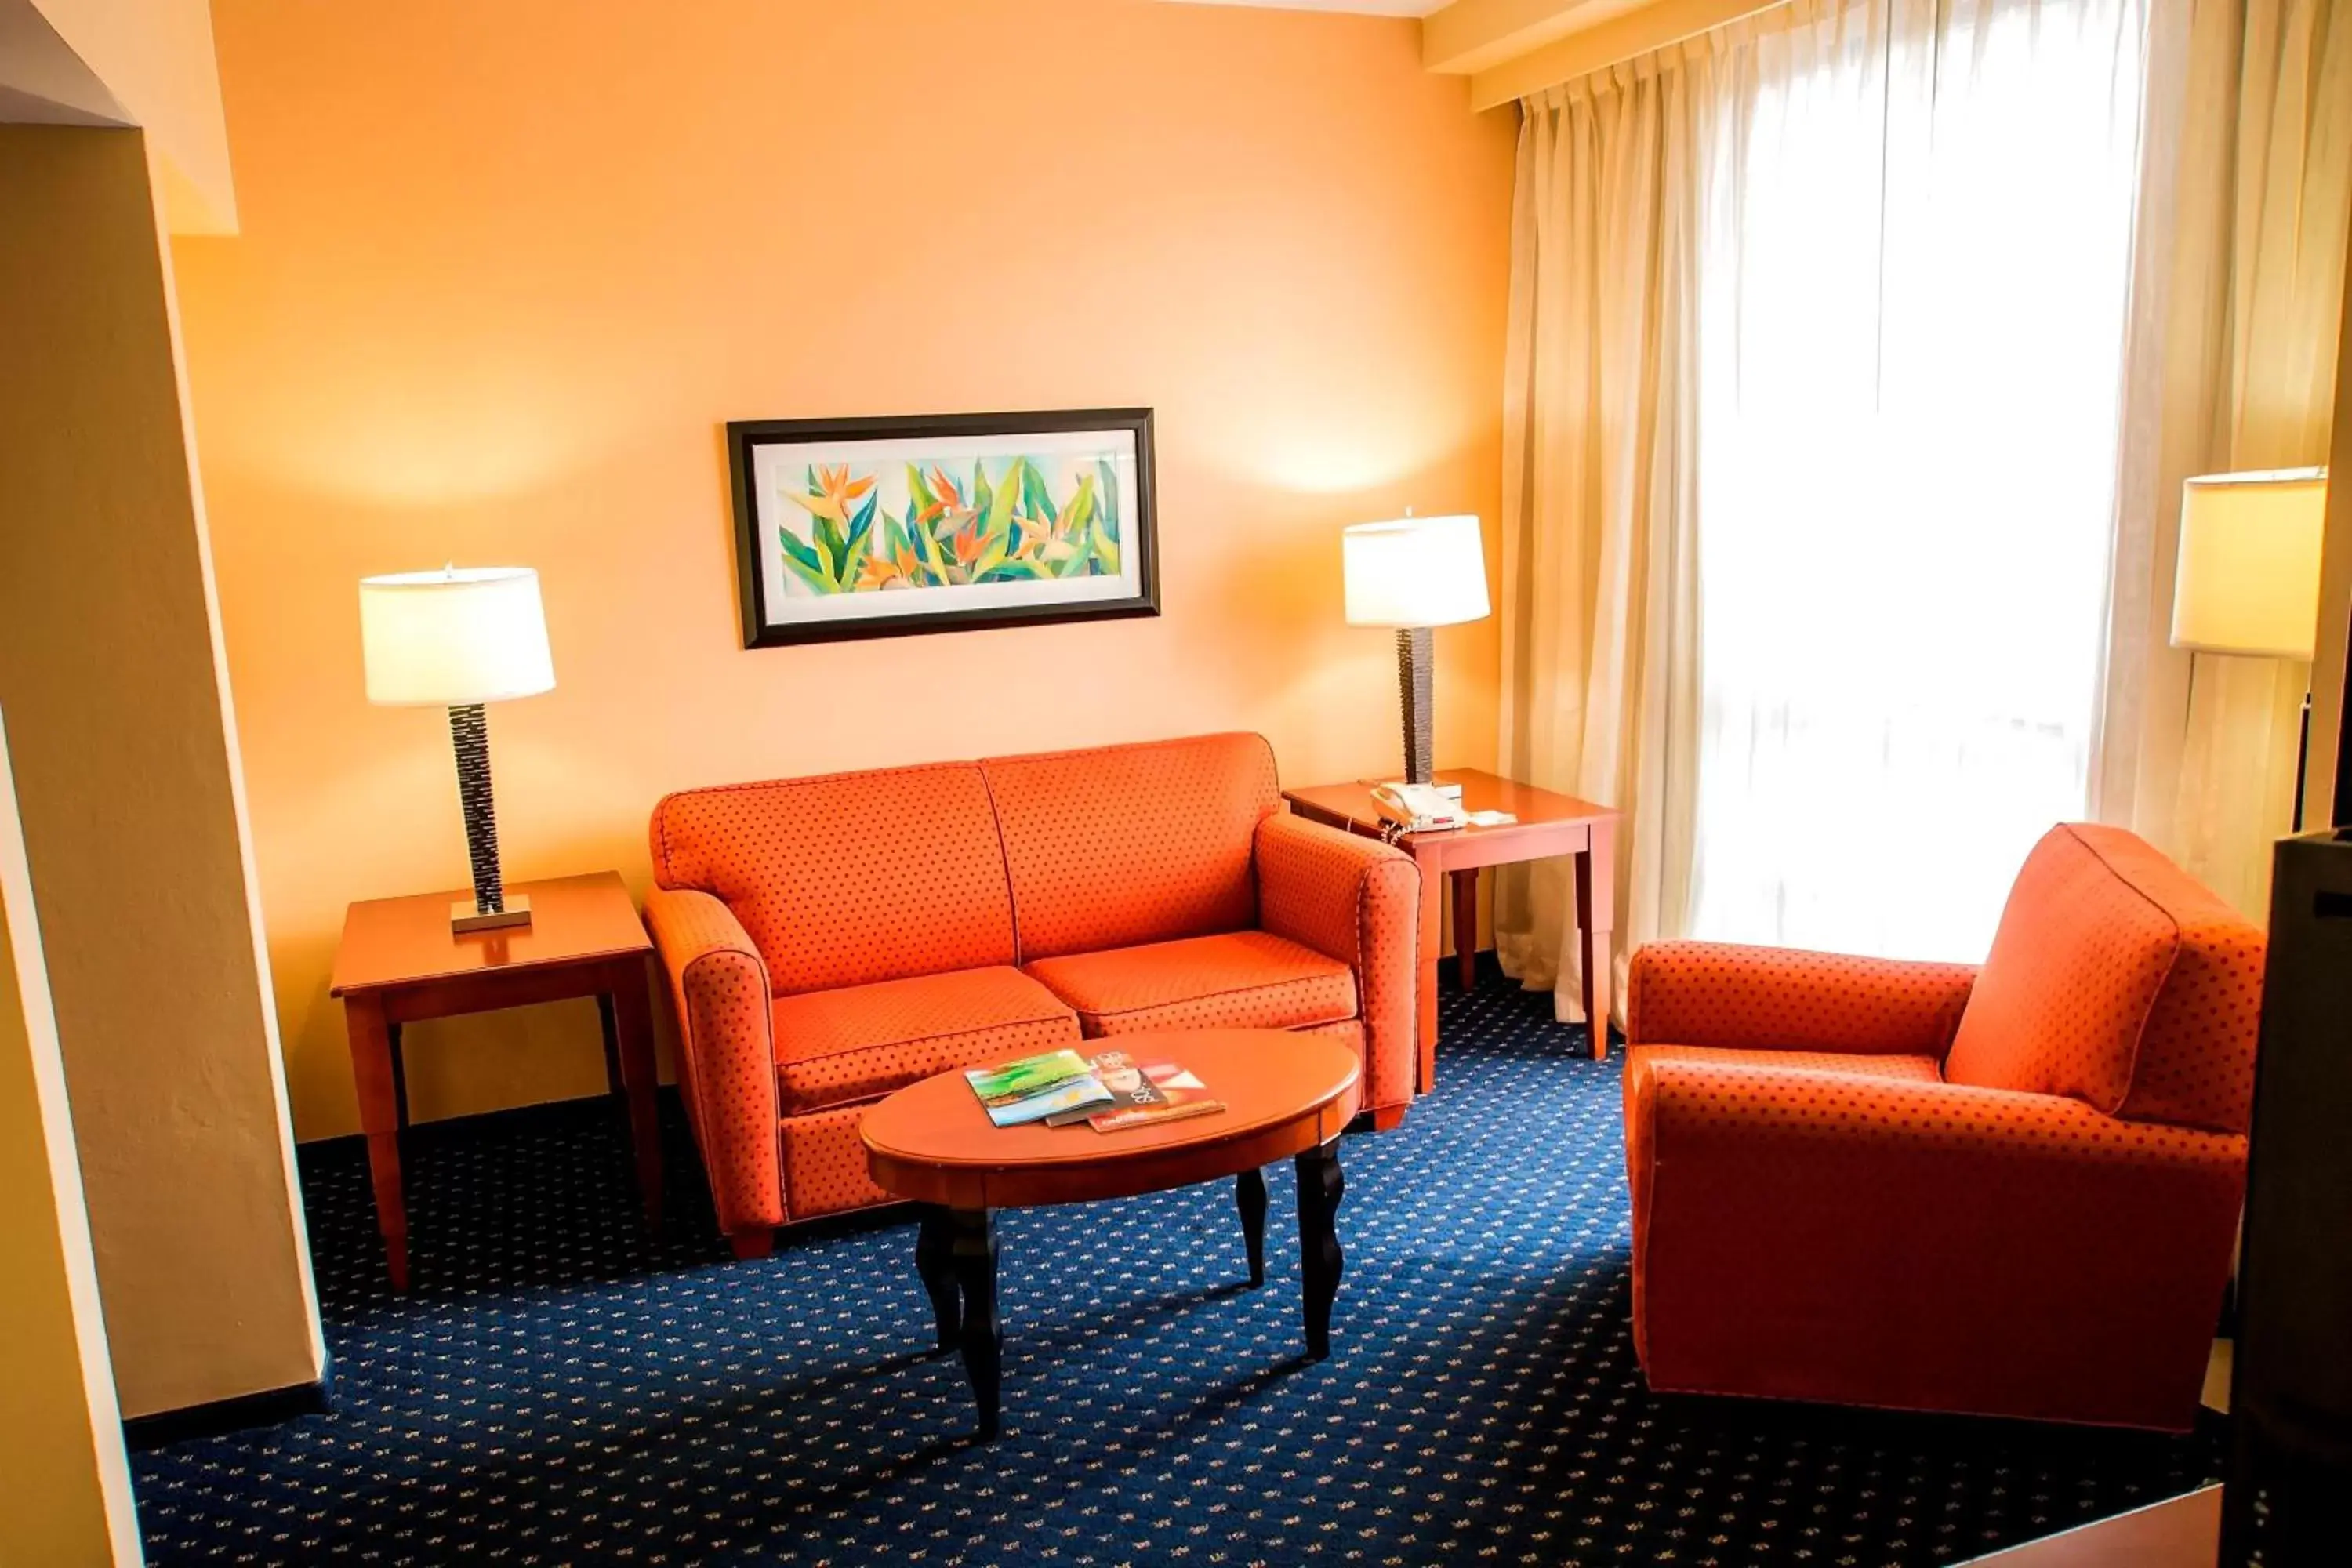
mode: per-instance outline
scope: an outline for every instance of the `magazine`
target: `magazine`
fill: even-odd
[[[1166,1103],[1164,1095],[1126,1052],[1116,1050],[1097,1052],[1089,1060],[1094,1076],[1112,1097],[1114,1109],[1126,1109]],[[1105,1110],[1099,1104],[1062,1111],[1046,1118],[1047,1126],[1063,1127],[1087,1121]]]
[[[1122,1102],[1088,1117],[1088,1125],[1098,1132],[1108,1132],[1223,1111],[1226,1106],[1208,1095],[1206,1087],[1198,1077],[1178,1064],[1160,1062],[1101,1074],[1104,1082]],[[1128,1073],[1135,1074],[1136,1081],[1129,1089],[1120,1089]]]
[[[967,1069],[965,1075],[994,1126],[1004,1127],[1041,1121],[1065,1111],[1104,1109],[1116,1103],[1086,1058],[1074,1050],[1067,1048],[986,1068]]]

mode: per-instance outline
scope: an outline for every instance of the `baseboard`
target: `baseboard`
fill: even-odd
[[[327,1413],[331,1407],[328,1375],[323,1372],[319,1380],[128,1419],[122,1423],[125,1447],[136,1452],[185,1440],[211,1436],[278,1423],[303,1415]]]

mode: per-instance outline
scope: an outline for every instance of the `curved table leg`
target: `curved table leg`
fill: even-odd
[[[1318,1361],[1329,1355],[1329,1325],[1345,1259],[1333,1224],[1345,1190],[1336,1141],[1295,1156],[1297,1187],[1297,1207],[1303,1273],[1303,1306],[1309,1356]]]
[[[1262,1287],[1265,1278],[1264,1243],[1265,1219],[1268,1205],[1268,1198],[1262,1171],[1255,1168],[1242,1172],[1236,1178],[1235,1196],[1245,1241],[1251,1288]]]
[[[959,1289],[955,1278],[952,1253],[952,1220],[948,1209],[923,1205],[915,1253],[916,1267],[934,1312],[938,1349],[942,1352],[954,1349],[959,1342],[961,1319]]]
[[[961,1349],[978,1409],[978,1436],[985,1440],[998,1435],[1002,1335],[996,1310],[995,1288],[997,1245],[991,1211],[957,1211],[950,1215],[952,1263],[961,1299]]]

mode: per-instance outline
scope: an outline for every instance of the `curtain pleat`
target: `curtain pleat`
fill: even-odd
[[[1616,888],[1595,892],[1614,899],[1619,977],[1631,947],[1683,924],[1690,879],[1690,803],[1697,736],[1693,444],[1696,386],[1690,362],[1698,188],[1691,163],[1697,138],[1680,50],[1621,68],[1527,102],[1520,132],[1505,410],[1503,759],[1513,776],[1623,808]],[[1498,948],[1507,970],[1535,987],[1553,987],[1560,1017],[1579,1017],[1572,893],[1566,866],[1555,862],[1504,875],[1497,889]]]
[[[2305,663],[2182,653],[2168,643],[2181,481],[2196,474],[2324,464],[2327,456],[2352,192],[2352,16],[2339,0],[2157,0],[2151,26],[2149,106],[2125,399],[2113,604],[2095,811],[2104,819],[2132,826],[2254,920],[2267,913],[2270,842],[2289,831],[2302,703],[2311,675]]]

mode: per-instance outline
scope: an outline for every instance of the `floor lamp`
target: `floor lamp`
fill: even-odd
[[[2327,470],[2310,468],[2204,476],[2185,481],[2170,642],[2189,652],[2308,661],[2315,658]],[[2293,831],[2302,830],[2312,700],[2305,690],[2295,776]]]

